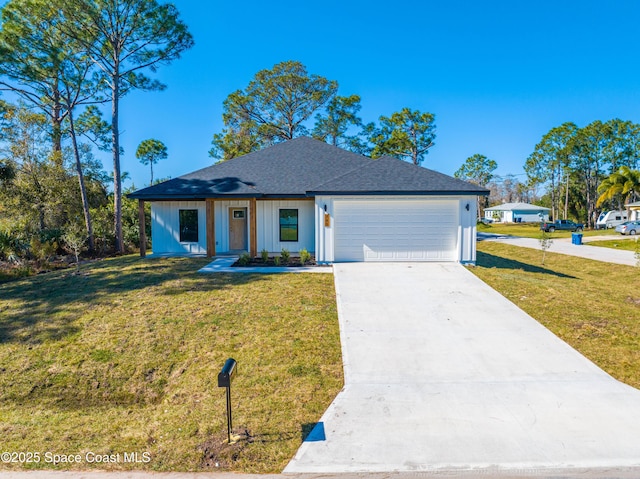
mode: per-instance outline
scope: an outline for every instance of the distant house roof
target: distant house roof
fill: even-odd
[[[344,194],[451,194],[488,195],[488,190],[466,182],[390,157],[374,160],[307,137],[300,137],[181,176],[137,191],[128,195],[132,198],[147,200],[180,199],[196,199],[230,197],[305,197],[323,193]]]
[[[640,208],[640,201],[637,202],[626,204],[626,208],[630,208],[635,209]]]
[[[544,211],[550,211],[550,208],[539,206],[521,202],[516,203],[506,203],[499,205],[487,208],[483,211]]]

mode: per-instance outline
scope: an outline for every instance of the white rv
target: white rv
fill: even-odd
[[[596,229],[605,229],[614,228],[618,225],[628,220],[626,211],[619,211],[613,210],[611,211],[603,211],[600,215],[596,223]]]

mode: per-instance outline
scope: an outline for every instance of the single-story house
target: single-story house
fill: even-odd
[[[640,220],[640,201],[636,202],[630,203],[625,206],[625,207],[628,211],[628,220],[631,221]]]
[[[151,222],[152,248],[154,253],[192,253],[210,256],[247,252],[254,257],[263,250],[278,254],[284,247],[294,255],[304,248],[315,256],[318,263],[357,261],[450,261],[473,263],[476,258],[476,208],[478,195],[488,195],[488,190],[458,179],[387,156],[375,160],[307,137],[300,137],[136,191],[128,196],[139,200],[140,212],[144,214],[144,202],[151,202]]]
[[[550,208],[543,207],[521,202],[516,203],[506,203],[484,209],[484,219],[505,223],[532,222],[540,222],[549,221],[549,214]]]

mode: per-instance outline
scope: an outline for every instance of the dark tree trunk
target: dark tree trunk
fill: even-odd
[[[124,253],[124,247],[122,225],[122,188],[121,181],[119,135],[118,127],[119,89],[119,79],[117,75],[112,76],[112,149],[114,173],[114,217],[115,247],[117,252]]]

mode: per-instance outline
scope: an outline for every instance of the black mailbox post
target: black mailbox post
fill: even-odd
[[[230,390],[232,381],[235,376],[236,372],[237,361],[232,358],[228,358],[225,362],[218,376],[218,387],[226,387],[227,416],[228,438],[229,445],[232,443],[232,421],[231,398]]]

